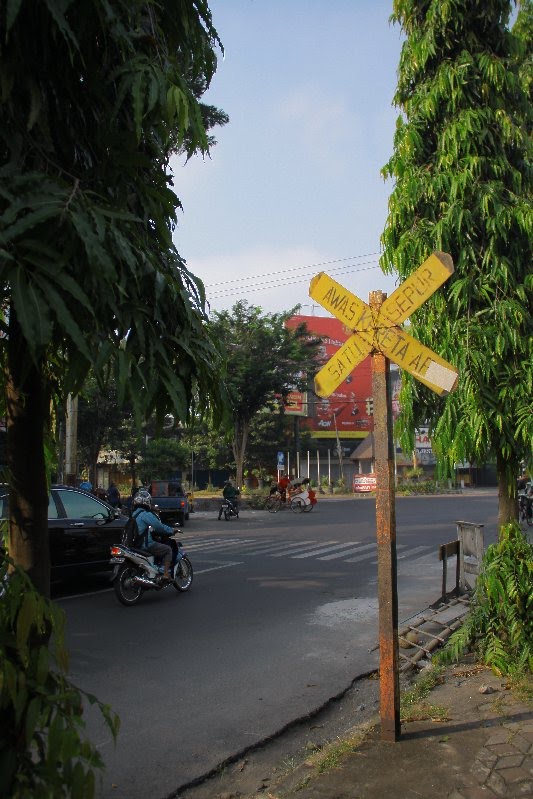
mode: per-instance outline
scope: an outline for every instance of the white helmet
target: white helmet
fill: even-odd
[[[144,507],[150,510],[152,498],[150,494],[147,489],[140,489],[134,497],[133,500],[133,507]]]

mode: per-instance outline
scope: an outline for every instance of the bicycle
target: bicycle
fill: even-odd
[[[277,513],[282,506],[283,501],[281,494],[278,492],[268,496],[265,501],[264,508],[271,513]]]

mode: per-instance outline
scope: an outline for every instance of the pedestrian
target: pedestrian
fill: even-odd
[[[109,485],[107,493],[109,503],[112,507],[116,508],[120,506],[121,500],[120,493],[115,483],[112,481]]]

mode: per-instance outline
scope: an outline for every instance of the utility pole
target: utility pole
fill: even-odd
[[[437,252],[433,254],[401,284],[389,299],[382,291],[370,292],[369,305],[321,271],[311,280],[309,294],[351,330],[352,334],[315,376],[315,393],[322,397],[330,396],[362,360],[371,354],[373,398],[367,399],[367,412],[373,409],[376,482],[376,526],[377,530],[380,663],[381,738],[387,741],[397,741],[400,734],[398,653],[397,586],[394,466],[391,396],[389,376],[391,360],[440,396],[445,396],[455,389],[458,379],[457,369],[408,334],[400,325],[453,274],[453,261],[449,254]]]
[[[78,474],[77,449],[78,402],[78,397],[68,394],[66,402],[65,433],[65,461],[64,478],[67,484],[74,484]]]
[[[376,487],[376,521],[378,564],[379,634],[380,646],[380,692],[381,736],[383,740],[396,741],[400,736],[400,713],[397,574],[395,502],[395,486],[393,474],[393,456],[392,415],[389,373],[389,361],[380,350],[372,350],[372,378]],[[387,295],[380,291],[372,291],[369,296],[369,305],[377,319]]]

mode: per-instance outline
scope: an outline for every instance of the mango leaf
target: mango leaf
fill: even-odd
[[[33,280],[41,289],[48,302],[49,307],[52,309],[61,327],[82,355],[90,362],[92,357],[86,342],[86,330],[82,331],[63,299],[60,293],[56,291],[52,283],[48,281],[43,281],[40,277],[36,275]]]
[[[8,33],[13,25],[18,14],[23,0],[7,0],[6,13],[6,33]]]
[[[51,339],[52,329],[48,307],[23,270],[19,268],[11,271],[12,302],[24,336],[31,351],[36,354],[45,347]]]
[[[33,738],[41,713],[42,708],[41,697],[33,697],[30,702],[26,710],[25,727],[24,731],[25,731],[26,746],[29,746]]]
[[[36,228],[42,224],[57,216],[61,207],[52,202],[47,197],[48,203],[34,210],[26,213],[11,224],[4,226],[0,235],[0,240],[4,245],[12,242],[28,231]],[[5,221],[0,217],[0,222]]]

